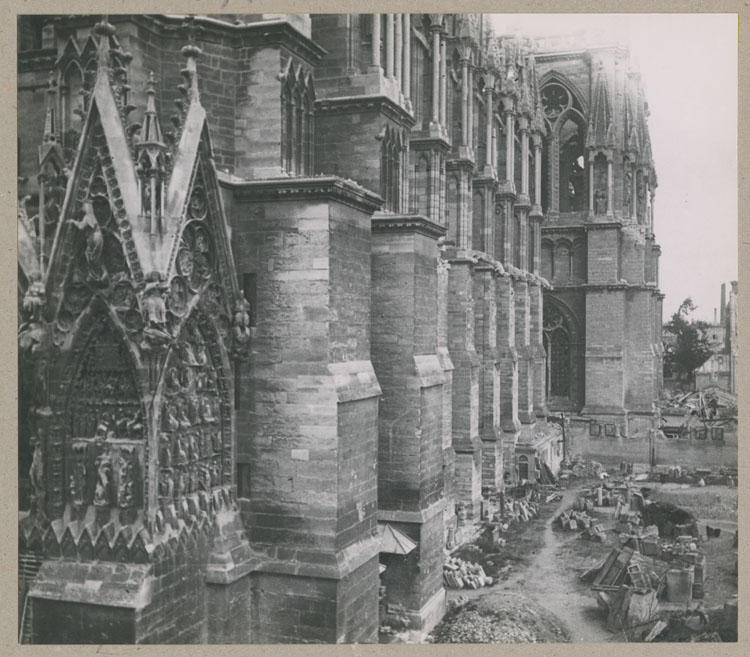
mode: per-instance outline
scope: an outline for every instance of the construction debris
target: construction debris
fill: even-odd
[[[455,557],[447,557],[443,567],[443,577],[446,587],[457,589],[463,588],[472,589],[478,589],[483,587],[492,585],[494,581],[492,577],[486,575],[481,565],[463,560]]]

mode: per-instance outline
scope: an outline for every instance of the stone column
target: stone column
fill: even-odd
[[[532,135],[533,145],[535,156],[534,162],[535,166],[535,186],[533,204],[533,213],[542,213],[541,204],[542,168],[542,156],[541,135],[535,131]]]
[[[432,123],[438,125],[440,118],[440,100],[439,96],[440,80],[440,30],[439,26],[433,26],[432,31],[432,72],[433,76],[432,85]]]
[[[608,152],[607,159],[607,165],[608,199],[607,216],[613,216],[614,200],[614,193],[613,170],[613,165],[612,154]]]
[[[494,121],[493,120],[492,137],[491,143],[492,159],[492,166],[495,171],[497,171],[497,129],[494,125]]]
[[[402,21],[402,14],[395,14],[395,76],[400,85],[402,80],[403,60],[403,44]]]
[[[588,211],[590,216],[593,216],[594,212],[594,157],[593,152],[590,151],[588,161],[589,177],[589,206]]]
[[[470,63],[467,68],[468,74],[468,106],[467,110],[468,134],[468,146],[473,148],[473,118],[474,114],[473,97],[474,97],[473,90],[473,69]]]
[[[650,213],[649,226],[648,230],[652,233],[654,232],[654,206],[655,194],[653,188],[650,192]]]
[[[45,190],[47,177],[44,173],[40,173],[37,177],[39,188],[39,203],[38,216],[39,254],[39,263],[41,279],[44,280],[46,264],[46,227],[45,204]]]
[[[461,110],[462,132],[462,146],[468,146],[470,131],[471,127],[468,122],[469,120],[469,94],[470,92],[468,76],[468,59],[464,58],[462,61],[462,78],[461,91],[462,95]]]
[[[402,13],[403,21],[403,53],[402,76],[402,92],[407,99],[410,98],[411,70],[411,33],[410,14]]]
[[[632,183],[631,206],[631,218],[633,223],[637,223],[637,167],[633,165],[632,167]]]
[[[492,167],[492,139],[493,117],[492,97],[493,93],[492,87],[489,83],[485,90],[486,98],[485,102],[486,106],[486,138],[485,161],[485,165],[488,167]]]
[[[528,121],[525,117],[521,117],[520,120],[519,127],[521,134],[521,195],[527,199],[529,195],[529,171],[528,162],[529,150]]]
[[[374,66],[380,67],[381,28],[381,14],[373,14],[372,17],[373,22],[372,27],[372,35],[371,54],[372,58],[371,65]]]
[[[506,104],[505,114],[506,126],[506,181],[512,185],[514,180],[514,115],[510,104]]]
[[[440,122],[447,130],[447,64],[446,60],[447,56],[446,43],[445,39],[441,39],[440,54]]]
[[[386,66],[386,77],[392,78],[394,74],[394,14],[386,13],[386,39],[385,44]]]

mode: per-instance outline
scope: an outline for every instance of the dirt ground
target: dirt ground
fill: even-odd
[[[553,521],[559,513],[572,505],[580,490],[596,484],[592,481],[574,481],[564,492],[562,501],[540,506],[540,517],[526,523],[515,523],[501,536],[507,540],[505,547],[484,553],[478,547],[466,546],[457,553],[460,558],[481,563],[487,573],[500,579],[495,586],[477,590],[448,590],[448,599],[469,598],[469,603],[445,619],[429,639],[435,642],[621,642],[624,638],[605,629],[606,616],[598,606],[590,585],[582,582],[579,577],[588,569],[601,563],[617,541],[607,544],[585,541],[576,532],[559,529]],[[701,545],[708,559],[703,608],[721,607],[730,596],[737,593],[736,552],[732,545],[737,524],[737,491],[723,486],[695,487],[647,482],[652,491],[649,499],[670,502],[688,510],[698,518],[702,536],[705,536],[705,523],[723,529],[720,537],[702,541]],[[612,509],[595,508],[593,516],[605,520],[612,518]],[[657,563],[666,570],[667,564]]]

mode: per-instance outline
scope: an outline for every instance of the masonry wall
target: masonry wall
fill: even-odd
[[[623,437],[618,429],[616,436],[606,436],[604,424],[600,426],[600,437],[591,436],[589,426],[573,422],[566,429],[566,435],[569,440],[569,455],[580,454],[586,459],[593,459],[610,466],[619,466],[620,462],[625,461],[648,465],[650,445],[648,431],[643,431],[634,436]],[[690,438],[681,439],[656,437],[654,441],[656,466],[666,466],[711,467],[716,466],[737,467],[737,441],[736,432],[725,431],[723,445],[709,440],[701,441]]]

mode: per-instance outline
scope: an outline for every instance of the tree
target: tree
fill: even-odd
[[[664,377],[674,377],[681,383],[691,385],[694,381],[694,370],[699,367],[709,358],[712,353],[708,341],[706,331],[708,326],[705,322],[693,319],[689,316],[697,308],[689,296],[682,302],[665,327],[666,331],[674,335],[674,340],[671,344],[665,345],[664,364]]]

